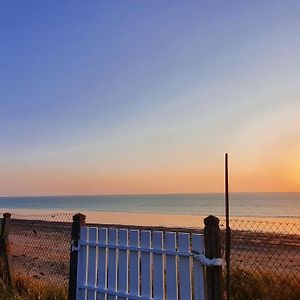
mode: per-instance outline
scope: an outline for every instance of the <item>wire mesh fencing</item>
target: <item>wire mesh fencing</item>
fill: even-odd
[[[296,222],[259,220],[246,218],[230,219],[231,233],[231,300],[238,300],[295,300],[300,298],[300,220]],[[32,216],[12,214],[10,223],[9,236],[12,262],[11,266],[15,276],[24,276],[40,283],[40,286],[54,286],[66,288],[68,284],[71,229],[73,215],[65,213]],[[225,236],[224,231],[225,223],[222,218],[220,222],[224,248],[225,248]],[[186,228],[172,228],[173,231],[186,231]],[[152,227],[147,230],[161,230],[161,227]],[[189,229],[193,232],[203,232],[199,229]],[[50,297],[50,299],[66,299],[60,298]],[[140,226],[124,226],[135,228]]]
[[[72,214],[63,213],[58,214],[44,215],[23,215],[11,214],[9,230],[9,238],[11,257],[11,269],[15,278],[25,277],[29,280],[37,281],[41,286],[44,285],[62,287],[67,287],[69,272],[69,263]]]
[[[231,234],[231,299],[276,300],[300,300],[300,220],[292,222],[287,221],[281,222],[278,220],[274,221],[249,219],[243,219],[239,218],[230,220]],[[224,221],[221,221],[221,228],[225,228]]]

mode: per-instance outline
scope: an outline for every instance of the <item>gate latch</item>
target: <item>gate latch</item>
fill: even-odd
[[[193,258],[199,261],[200,261],[201,264],[208,267],[213,266],[222,266],[222,262],[223,262],[222,258],[214,258],[210,259],[208,258],[203,254],[201,254],[195,251],[191,251],[193,252]]]

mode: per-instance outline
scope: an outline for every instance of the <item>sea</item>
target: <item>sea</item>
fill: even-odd
[[[212,214],[221,216],[225,214],[224,194],[220,193],[200,193],[198,194],[173,194],[151,195],[94,195],[84,196],[80,195],[68,196],[42,196],[10,197],[0,197],[0,211],[6,209],[22,209],[72,211],[96,211],[119,212],[161,213],[166,214],[201,215],[207,215]],[[230,214],[233,216],[249,216],[272,217],[300,217],[300,192],[295,192],[291,193],[231,193],[229,198],[230,202]]]

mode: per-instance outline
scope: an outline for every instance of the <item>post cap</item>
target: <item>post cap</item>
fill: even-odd
[[[11,216],[11,214],[7,212],[8,213],[4,213],[3,216],[5,218],[10,218]]]
[[[204,224],[207,225],[219,225],[219,218],[215,216],[211,215],[210,215],[204,219]]]
[[[76,214],[73,216],[73,221],[77,221],[82,222],[86,220],[86,216],[80,213]]]

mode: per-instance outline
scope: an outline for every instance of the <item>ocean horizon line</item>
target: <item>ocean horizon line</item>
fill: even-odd
[[[194,192],[190,193],[188,192],[184,192],[182,193],[135,193],[129,194],[131,193],[110,194],[112,193],[106,194],[57,194],[45,195],[41,194],[33,195],[1,195],[0,198],[37,198],[58,197],[92,197],[113,196],[120,197],[135,196],[133,197],[140,196],[157,196],[188,195],[222,195],[225,193],[223,192]],[[247,192],[229,192],[229,195],[235,195],[244,194],[242,195],[251,194],[300,194],[300,191],[249,191]]]

